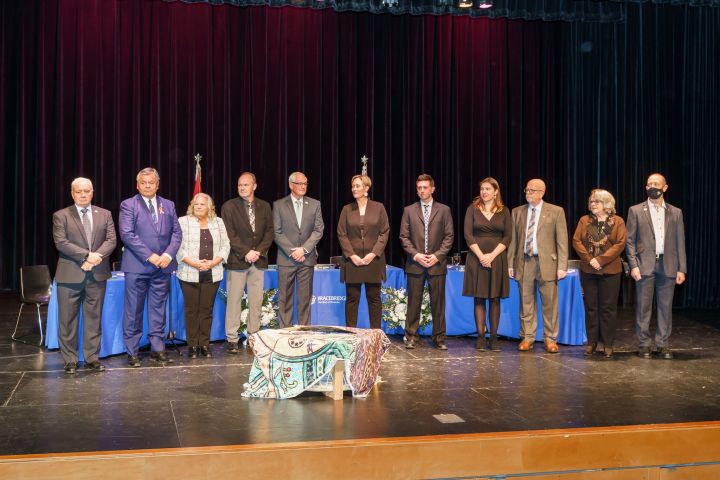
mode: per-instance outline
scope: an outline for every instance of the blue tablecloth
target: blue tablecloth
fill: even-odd
[[[575,345],[582,345],[586,340],[584,307],[578,270],[570,270],[566,278],[558,282],[559,320],[559,329],[558,342],[562,344]],[[448,273],[446,284],[446,318],[448,335],[457,335],[472,334],[477,332],[473,314],[473,298],[462,296],[464,272],[454,267],[450,267]],[[510,296],[506,299],[501,300],[501,316],[498,334],[512,338],[519,338],[520,323],[519,314],[520,309],[519,286],[515,280],[510,279]],[[536,334],[536,340],[542,340],[543,334],[543,328],[541,308],[538,297],[538,328]]]
[[[314,274],[311,319],[311,325],[326,325],[345,326],[344,306],[345,302],[345,285],[340,282],[340,271],[336,269],[316,269]],[[116,272],[107,283],[101,323],[102,331],[100,357],[104,357],[125,352],[122,328],[122,319],[124,299],[124,275]],[[173,274],[171,282],[171,297],[166,308],[168,323],[165,333],[169,330],[171,322],[178,340],[186,340],[183,296],[177,279]],[[212,341],[225,339],[225,317],[226,305],[219,290],[214,306],[210,337]],[[58,313],[56,296],[52,294],[48,308],[47,331],[45,344],[47,348],[59,348],[58,337]],[[404,271],[396,267],[388,266],[385,286],[400,288],[405,285]],[[368,309],[363,293],[359,310],[358,327],[369,328]],[[264,289],[278,288],[278,272],[272,268],[265,271]],[[145,313],[141,346],[147,345],[147,307]],[[225,279],[220,284],[220,290],[225,290]],[[83,333],[79,334],[80,345]],[[79,351],[82,358],[82,347]]]
[[[345,285],[339,282],[339,269],[317,269],[314,275],[311,320],[312,325],[344,326]],[[583,303],[578,271],[571,270],[566,278],[559,282],[559,343],[571,345],[581,345],[586,341]],[[122,319],[124,296],[124,276],[116,274],[107,283],[102,319],[101,357],[125,352],[122,330]],[[450,266],[446,282],[446,313],[447,335],[476,334],[473,312],[473,298],[462,296],[464,271]],[[499,334],[513,338],[519,338],[519,295],[517,282],[510,280],[511,296],[502,300]],[[171,322],[179,340],[186,340],[182,293],[177,279],[173,276],[171,283],[171,297],[167,307],[168,331]],[[226,287],[223,279],[214,307],[210,338],[214,341],[225,339],[225,315],[226,305],[221,293]],[[58,348],[58,317],[56,296],[52,294],[48,310],[46,348]],[[406,284],[404,272],[396,267],[388,266],[385,287],[404,288]],[[357,327],[368,328],[369,324],[366,301],[362,295]],[[264,289],[278,288],[278,270],[266,270]],[[538,305],[539,319],[536,339],[542,340],[543,329],[540,305]],[[428,336],[433,328],[429,325],[420,330],[420,334]],[[382,324],[387,333],[402,334],[402,329],[389,330]],[[145,333],[140,341],[143,346],[149,344]],[[147,313],[146,309],[143,331],[147,332]]]

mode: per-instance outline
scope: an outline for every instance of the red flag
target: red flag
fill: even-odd
[[[196,154],[195,159],[196,164],[195,177],[194,188],[193,193],[193,197],[198,194],[202,192],[201,183],[202,172],[201,171],[200,161],[202,157],[198,154]]]

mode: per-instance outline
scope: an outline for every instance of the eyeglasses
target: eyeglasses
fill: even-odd
[[[293,181],[289,183],[291,183],[295,185],[302,186],[308,186],[309,182],[297,182]]]
[[[588,204],[596,204],[603,203],[600,200],[589,200]]]
[[[543,190],[537,189],[532,189],[526,188],[522,191],[527,194],[527,193],[532,194],[539,193],[543,192]]]

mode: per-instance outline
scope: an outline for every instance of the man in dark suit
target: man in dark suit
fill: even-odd
[[[416,190],[420,201],[404,207],[399,236],[402,246],[407,255],[405,270],[407,275],[408,301],[405,330],[406,348],[411,349],[415,347],[419,340],[417,332],[419,326],[424,285],[428,282],[433,324],[432,339],[435,346],[442,350],[448,350],[445,341],[446,332],[445,309],[445,285],[447,270],[446,256],[451,249],[454,239],[454,229],[452,216],[449,207],[432,199],[435,189],[434,180],[430,175],[420,174],[416,181]]]
[[[524,191],[528,203],[512,210],[513,227],[511,240],[508,250],[508,260],[509,276],[519,282],[521,306],[520,351],[530,351],[534,345],[537,327],[537,302],[536,293],[539,289],[542,307],[544,344],[548,353],[558,353],[557,338],[559,332],[558,311],[558,287],[557,282],[566,276],[568,260],[568,243],[567,224],[564,211],[561,207],[542,201],[546,188],[544,181],[537,179],[533,179],[528,182]]]
[[[293,172],[289,177],[290,195],[274,202],[273,207],[274,238],[278,248],[277,260],[279,277],[279,313],[281,328],[292,326],[294,289],[297,280],[297,295],[298,325],[310,325],[310,305],[312,292],[314,268],[318,256],[316,246],[322,237],[324,228],[320,202],[306,196],[308,181],[306,176],[300,172]]]
[[[238,182],[238,196],[224,203],[221,210],[221,215],[226,227],[231,246],[231,251],[226,265],[227,275],[227,307],[225,321],[228,353],[238,354],[238,331],[240,327],[242,298],[247,284],[249,314],[247,318],[247,335],[253,334],[259,330],[264,289],[264,273],[268,266],[268,251],[273,241],[274,233],[272,211],[269,203],[256,197],[255,192],[257,187],[255,175],[249,172],[241,173]]]
[[[182,237],[174,203],[157,195],[160,180],[158,172],[152,168],[146,168],[137,173],[137,189],[139,193],[121,203],[119,222],[120,236],[125,248],[122,258],[122,270],[125,274],[125,291],[123,325],[123,332],[130,366],[137,367],[141,365],[138,355],[139,345],[142,334],[144,305],[147,297],[148,301],[148,336],[151,346],[151,360],[161,363],[171,362],[165,352],[165,307],[169,289],[170,274],[177,268],[175,257],[181,243]]]
[[[98,359],[100,347],[102,310],[107,279],[111,276],[109,258],[116,246],[116,235],[111,213],[107,210],[92,205],[93,187],[90,179],[79,177],[72,182],[70,191],[75,204],[53,213],[53,237],[59,256],[56,272],[60,352],[65,362],[64,371],[69,374],[76,373],[78,358],[78,335],[80,306],[83,312],[83,351],[85,368],[97,371],[106,370]]]
[[[657,302],[657,328],[655,336],[655,344],[659,355],[666,359],[672,359],[673,355],[668,343],[672,327],[672,304],[675,286],[683,283],[687,272],[683,215],[681,210],[665,202],[664,195],[668,188],[665,176],[656,173],[649,176],[646,185],[648,200],[630,208],[628,215],[626,253],[632,277],[636,282],[636,331],[639,342],[638,355],[644,358],[651,358],[651,347],[650,324],[654,294]]]

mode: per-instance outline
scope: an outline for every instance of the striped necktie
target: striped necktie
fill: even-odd
[[[535,224],[536,220],[535,218],[536,208],[532,206],[531,213],[530,220],[529,220],[526,234],[525,251],[526,255],[531,256],[533,255],[533,246],[535,235]]]

